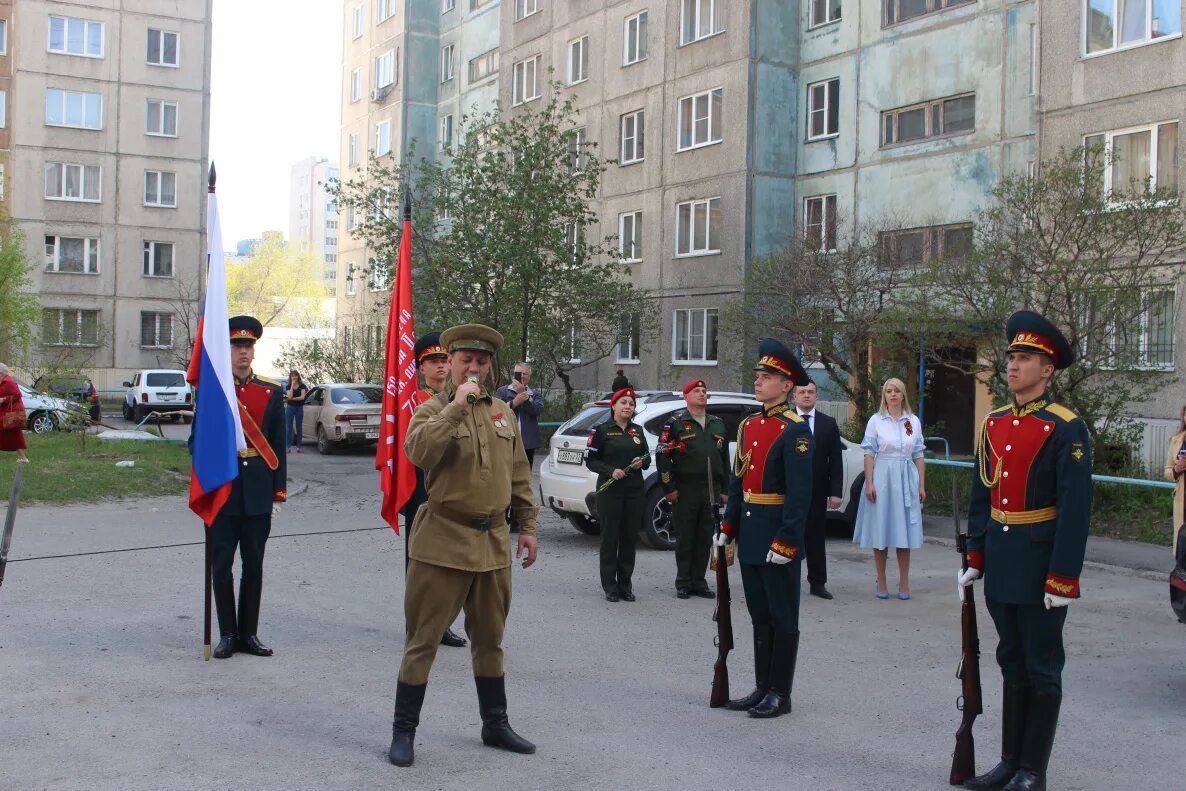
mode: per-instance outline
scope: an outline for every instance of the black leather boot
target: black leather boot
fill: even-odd
[[[388,754],[389,761],[396,766],[406,767],[412,765],[414,758],[414,741],[427,684],[413,685],[399,681],[397,687],[393,723],[393,738]]]
[[[773,632],[773,648],[770,666],[769,689],[763,700],[748,711],[749,716],[757,718],[771,718],[792,712],[791,693],[800,633],[796,632]]]
[[[1029,695],[1025,721],[1025,733],[1022,744],[1020,767],[1009,783],[1004,787],[1005,791],[1046,791],[1046,772],[1054,741],[1062,698],[1061,694],[1032,690]]]
[[[228,579],[222,582],[214,582],[212,587],[219,627],[221,638],[213,653],[213,657],[221,659],[231,657],[237,649],[237,637],[238,629],[235,608],[235,599],[233,579]]]
[[[754,656],[756,687],[750,694],[742,698],[730,700],[727,705],[727,709],[737,711],[745,711],[757,705],[767,694],[769,687],[769,677],[772,643],[772,628],[768,626],[762,626],[754,625],[753,630]]]
[[[1003,789],[1019,769],[1023,738],[1025,733],[1026,706],[1029,689],[1028,685],[1016,684],[1006,682],[1003,689],[1001,761],[990,771],[965,782],[962,787],[982,791]]]
[[[453,632],[451,628],[447,628],[441,640],[441,645],[452,647],[463,647],[467,645],[466,639]]]
[[[257,656],[268,657],[273,655],[273,650],[261,643],[256,635],[262,592],[262,580],[241,580],[239,596],[239,631],[238,650]]]
[[[522,738],[511,729],[507,715],[507,704],[505,692],[505,677],[475,677],[481,718],[483,723],[481,734],[482,741],[487,746],[495,747],[522,754],[533,754],[536,750],[535,745]]]

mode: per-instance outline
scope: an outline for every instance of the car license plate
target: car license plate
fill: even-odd
[[[176,399],[176,394],[170,393],[160,393],[159,398],[163,401],[170,401]]]
[[[580,465],[583,461],[583,451],[579,450],[557,450],[557,461],[561,463]]]
[[[378,428],[366,430],[365,435],[365,439],[377,439],[379,434]]]

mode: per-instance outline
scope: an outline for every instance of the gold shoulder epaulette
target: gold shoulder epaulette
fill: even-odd
[[[1064,421],[1070,422],[1078,417],[1074,411],[1063,405],[1052,402],[1046,406],[1046,411],[1050,412]]]
[[[281,382],[270,378],[258,375],[255,375],[255,379],[267,385],[275,387],[281,387],[283,386]]]
[[[773,407],[766,413],[770,416],[773,416],[788,412],[789,410],[789,405],[784,402]]]
[[[786,420],[793,423],[804,423],[805,421],[803,417],[792,411],[788,410],[781,416]]]

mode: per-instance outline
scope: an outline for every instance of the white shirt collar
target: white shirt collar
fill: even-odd
[[[800,416],[808,417],[806,416],[814,417],[816,410],[814,407],[808,412],[803,412],[799,407],[795,407],[797,412]]]

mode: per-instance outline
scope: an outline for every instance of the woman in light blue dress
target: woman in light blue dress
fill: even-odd
[[[865,498],[859,503],[854,539],[862,548],[873,549],[877,575],[876,594],[879,599],[888,599],[886,572],[888,548],[896,549],[899,572],[898,599],[909,599],[909,569],[910,549],[922,547],[921,505],[925,500],[925,478],[924,447],[921,423],[911,410],[903,381],[890,377],[883,386],[879,411],[869,419],[861,446],[864,450]]]

